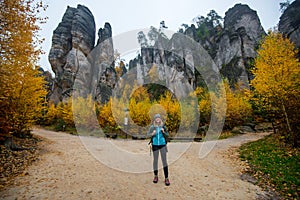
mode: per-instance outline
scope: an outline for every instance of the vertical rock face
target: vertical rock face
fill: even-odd
[[[97,45],[102,42],[112,37],[112,32],[111,25],[109,23],[105,23],[104,28],[100,28],[98,32],[98,38]]]
[[[239,82],[245,87],[249,87],[249,82],[252,78],[250,71],[253,59],[257,56],[255,50],[258,46],[265,33],[256,12],[245,5],[237,4],[226,12],[224,20],[224,28],[219,32],[211,31],[212,35],[203,40],[197,35],[197,28],[193,25],[187,28],[184,34],[203,46],[214,60],[216,65],[214,71],[219,71],[224,77],[228,79],[231,86]],[[195,53],[194,45],[191,43],[187,44],[180,39],[176,33],[169,41],[157,41],[153,48],[141,48],[141,55],[134,60],[130,62],[129,67],[137,66],[137,81],[142,84],[147,76],[152,66],[148,63],[160,64],[157,67],[158,75],[166,77],[166,86],[175,90],[173,91],[185,91],[186,84],[182,84],[184,79],[188,80],[191,87],[195,87],[196,85],[203,84],[203,80],[201,80],[202,73],[198,76],[194,66],[199,64],[203,58],[204,53]],[[162,48],[173,50],[169,52],[161,51]],[[186,95],[184,92],[180,92],[179,96]]]
[[[97,46],[93,50],[91,55],[92,57],[93,69],[92,86],[97,86],[92,89],[91,92],[96,99],[101,102],[105,102],[109,99],[112,94],[112,90],[116,82],[116,73],[114,67],[114,50],[112,38],[112,31],[111,27],[109,23],[105,23],[104,28],[100,28],[98,32],[98,39]]]
[[[77,8],[68,7],[63,17],[62,21],[54,31],[52,39],[52,46],[48,57],[53,70],[55,74],[55,81],[52,95],[51,95],[50,99],[56,103],[60,101],[63,101],[70,96],[75,77],[79,68],[85,68],[88,73],[92,72],[91,71],[91,65],[88,60],[87,56],[94,46],[95,38],[95,25],[94,18],[89,9],[78,4]],[[86,79],[89,79],[88,74]]]
[[[105,26],[99,30],[98,34],[99,38],[96,46],[94,46],[95,42],[95,23],[93,15],[87,7],[78,4],[77,8],[68,7],[60,23],[53,33],[52,42],[52,46],[49,55],[49,61],[55,74],[55,78],[52,93],[49,99],[56,103],[63,101],[69,98],[73,91],[74,82],[76,79],[76,88],[80,90],[80,95],[86,96],[88,94],[92,94],[97,98],[106,101],[109,97],[111,93],[111,88],[114,87],[116,74],[114,68],[114,53],[111,27],[109,23],[105,23]]]
[[[219,68],[222,75],[228,79],[231,85],[240,82],[247,86],[251,78],[251,73],[248,72],[251,67],[251,63],[256,56],[255,50],[265,33],[262,27],[259,19],[256,12],[248,7],[247,5],[237,4],[232,8],[225,13],[224,24],[224,28],[221,36],[218,43],[217,53],[214,60]]]
[[[186,96],[190,90],[196,86],[204,84],[203,79],[208,80],[219,72],[228,79],[232,86],[240,80],[247,88],[251,75],[250,70],[252,62],[256,55],[255,50],[265,33],[256,12],[245,5],[237,4],[225,13],[223,29],[220,24],[215,32],[213,26],[210,35],[203,40],[197,33],[197,28],[193,25],[186,30],[185,35],[192,40],[184,39],[180,33],[174,34],[170,40],[159,35],[153,47],[142,47],[140,55],[129,62],[129,71],[134,70],[135,78],[139,84],[146,84],[154,81],[167,87],[179,97]],[[56,103],[66,100],[72,94],[74,83],[80,90],[82,95],[92,94],[95,99],[105,103],[110,97],[117,81],[114,65],[114,50],[112,38],[112,29],[109,23],[105,23],[104,27],[99,29],[97,43],[95,47],[95,22],[92,13],[84,6],[78,4],[77,8],[68,7],[60,23],[53,33],[52,46],[49,55],[49,60],[55,74],[55,78],[50,99]],[[299,0],[296,0],[285,12],[281,19],[280,29],[296,41],[299,41],[299,18],[291,18],[299,7]],[[211,65],[213,72],[204,71],[200,72],[194,67]],[[207,50],[210,55],[203,49],[201,45]],[[212,57],[215,64],[210,61]]]
[[[203,70],[201,76],[205,76],[208,79],[211,75],[211,71],[217,72],[218,71],[217,67],[213,64],[212,60],[205,50],[199,44],[189,37],[187,37],[180,33],[175,33],[170,40],[159,35],[157,40],[154,46],[145,48],[141,48],[141,54],[129,63],[129,70],[136,70],[136,79],[139,85],[152,83],[164,86],[176,95],[177,98],[185,97],[191,92],[196,85],[199,85],[200,78],[199,73],[196,72],[195,66],[206,66],[209,72],[208,73]]]
[[[297,48],[300,48],[300,11],[299,13],[300,7],[300,0],[297,0],[295,1],[289,5],[280,18],[279,25],[278,30],[285,35],[294,43]]]

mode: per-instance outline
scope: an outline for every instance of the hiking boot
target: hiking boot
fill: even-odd
[[[170,185],[170,182],[168,178],[166,178],[165,181],[165,185],[168,186]]]
[[[155,176],[153,180],[153,183],[157,183],[158,181],[158,176]]]

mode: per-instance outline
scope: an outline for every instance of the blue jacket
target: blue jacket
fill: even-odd
[[[166,138],[168,135],[168,134],[167,130],[165,126],[157,126],[151,125],[148,132],[148,136],[150,136],[155,129],[156,133],[153,137],[152,135],[151,141],[152,141],[152,145],[166,145],[167,143]],[[164,133],[160,130],[163,128],[164,129]]]

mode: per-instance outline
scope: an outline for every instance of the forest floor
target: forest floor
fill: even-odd
[[[163,171],[159,169],[159,180],[157,184],[152,183],[153,174],[147,167],[151,168],[153,155],[149,155],[148,140],[116,140],[100,138],[83,138],[61,132],[55,132],[36,128],[32,133],[43,140],[38,144],[38,159],[20,175],[16,177],[6,186],[0,189],[0,199],[126,199],[244,199],[276,199],[275,195],[265,191],[252,183],[251,178],[245,180],[242,172],[248,167],[246,163],[239,160],[238,148],[241,144],[262,138],[271,133],[252,133],[240,135],[217,141],[213,149],[203,158],[199,158],[199,149],[204,146],[207,142],[190,142],[188,146],[180,156],[172,156],[179,149],[184,148],[181,142],[172,142],[168,144],[169,176],[171,184],[168,188],[164,185]],[[113,144],[116,148],[125,152],[144,157],[144,162],[134,162],[129,158],[119,165],[115,166],[120,160],[124,159],[124,155],[113,150],[104,148],[107,143]],[[89,146],[86,140],[91,140],[93,144]],[[135,170],[141,168],[140,172]],[[141,169],[146,166],[144,171]]]

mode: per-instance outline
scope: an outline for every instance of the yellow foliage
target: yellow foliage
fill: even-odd
[[[129,121],[126,122],[126,123],[133,124],[132,118],[131,120],[130,117],[130,113],[128,112],[129,110],[129,104],[125,103],[123,99],[121,98],[122,99],[113,98],[112,101],[111,110],[112,108],[112,113],[116,123],[120,126],[123,127],[125,123],[125,116]],[[115,128],[119,128],[121,127],[117,127]]]
[[[255,77],[251,82],[251,84],[254,88],[253,101],[257,103],[260,109],[268,114],[270,118],[276,119],[276,121],[280,123],[283,130],[280,132],[287,133],[284,137],[287,141],[295,146],[299,146],[300,140],[299,131],[300,115],[299,111],[300,107],[300,92],[299,88],[300,82],[300,63],[298,59],[298,50],[295,49],[294,44],[277,32],[271,32],[266,37],[257,53],[259,54],[255,60],[255,69],[252,71]]]
[[[125,65],[123,61],[120,61],[119,66],[117,66],[115,67],[117,78],[117,80],[119,80],[123,74],[123,67],[125,67]]]
[[[73,102],[72,106],[73,110],[73,116],[76,127],[76,128],[83,129],[92,130],[98,127],[98,123],[96,113],[96,106],[91,95],[90,94],[87,98],[79,97],[73,98]]]
[[[34,69],[30,66],[23,66],[20,73],[19,68],[11,68],[9,75],[4,72],[7,69],[1,68],[0,72],[2,80],[1,81],[0,102],[2,115],[0,117],[1,125],[1,129],[5,129],[10,132],[14,132],[19,133],[23,132],[29,129],[34,123],[37,119],[41,117],[44,109],[45,101],[46,91],[44,87],[45,83],[43,77],[40,76],[38,70]],[[6,81],[4,82],[2,86],[2,81]]]
[[[211,91],[209,92],[202,88],[196,88],[195,92],[199,99],[198,106],[200,114],[200,121],[202,124],[206,124],[210,122],[211,115],[213,114],[219,121],[223,120],[224,114],[226,112],[225,119],[225,128],[232,128],[235,126],[240,125],[247,121],[248,119],[252,117],[252,108],[249,102],[249,90],[243,89],[237,87],[234,91],[230,88],[229,84],[225,81],[223,84],[225,90],[220,90],[218,95],[217,93]]]
[[[98,107],[99,111],[98,117],[98,121],[101,128],[104,128],[105,131],[112,131],[116,129],[117,127],[117,122],[116,124],[117,119],[115,118],[120,110],[117,107],[113,108],[115,110],[113,111],[118,113],[114,113],[113,114],[112,106],[112,104],[117,105],[116,100],[117,99],[113,100],[111,97],[110,100],[105,104]],[[120,118],[119,120],[121,120]],[[114,101],[116,102],[113,102]]]
[[[257,53],[259,54],[255,60],[255,69],[252,71],[255,77],[251,82],[251,85],[255,88],[255,92],[260,95],[267,99],[271,103],[277,101],[287,102],[290,96],[299,94],[299,90],[298,86],[299,84],[300,64],[297,57],[298,51],[294,47],[293,43],[291,43],[288,39],[283,37],[280,33],[271,32],[265,39]]]
[[[184,99],[181,99],[180,102],[180,108],[181,106],[180,115],[181,113],[180,121],[181,119],[180,126],[180,130],[187,132],[191,132],[192,133],[196,131],[198,127],[197,127],[199,123],[198,113],[198,109],[197,100],[194,101],[193,97],[189,96]]]
[[[211,115],[212,115],[219,121],[223,121],[224,119],[224,113],[226,113],[227,109],[226,103],[227,105],[226,95],[226,91],[221,90],[223,91],[219,91],[219,93],[211,92],[209,92],[211,101]]]
[[[194,93],[198,98],[198,107],[200,115],[200,123],[204,125],[204,124],[208,124],[210,120],[211,116],[211,99],[210,94],[208,91],[201,87],[197,87],[194,92]]]
[[[64,125],[70,127],[74,127],[73,111],[72,104],[72,98],[68,98],[70,99],[66,102],[65,103],[61,102],[57,105],[51,102],[48,106],[47,112],[44,118],[45,118],[45,124],[48,125],[59,125],[59,123],[64,123],[61,125]]]
[[[68,98],[70,99],[65,103],[64,103],[62,111],[62,118],[66,126],[73,127],[74,127],[73,111],[72,108],[73,110],[72,102],[72,98]]]
[[[178,129],[180,125],[181,119],[181,114],[180,103],[172,98],[172,94],[170,92],[166,92],[159,100],[158,103],[162,106],[163,106],[166,111],[167,114],[166,125],[167,126],[169,131],[172,132],[176,132]]]
[[[138,125],[139,126],[146,126],[150,124],[151,120],[149,116],[149,111],[152,105],[149,99],[145,99],[141,101],[137,101],[133,98],[130,100],[129,109],[130,116],[134,123]]]
[[[196,87],[196,88],[193,93],[195,94],[193,95],[195,95],[199,98],[197,99],[202,99],[207,93],[204,88],[200,87]]]
[[[130,99],[129,106],[129,112],[130,120],[133,120],[128,123],[133,124],[134,124],[141,127],[145,127],[150,124],[151,120],[149,116],[149,111],[152,105],[150,101],[149,95],[145,87],[138,87],[136,83],[134,86],[133,92]],[[137,131],[139,130],[135,130],[133,131]]]
[[[233,128],[234,126],[241,125],[245,122],[250,118],[252,117],[252,108],[250,102],[249,104],[249,99],[247,95],[249,92],[247,89],[241,90],[236,89],[235,91],[232,90],[227,82],[224,83],[226,94],[226,98],[227,108],[226,115],[225,126],[229,128]]]
[[[19,133],[27,131],[30,127],[42,114],[43,107],[45,104],[45,99],[46,91],[44,88],[45,83],[43,78],[37,68],[36,64],[41,51],[38,46],[41,41],[37,37],[37,32],[39,29],[37,22],[41,22],[41,18],[36,17],[36,13],[44,6],[41,4],[37,4],[37,6],[33,0],[28,0],[20,1],[16,0],[12,1],[5,0],[0,2],[1,18],[1,26],[0,33],[1,37],[0,44],[0,53],[1,57],[0,72],[0,114],[0,130],[3,135],[8,135],[11,133]]]
[[[45,123],[48,125],[55,123],[55,121],[58,117],[57,110],[55,104],[51,102],[48,107],[47,112],[45,118]]]
[[[133,99],[138,102],[140,101],[144,101],[144,100],[146,101],[150,99],[148,98],[150,98],[146,88],[144,87],[138,87],[138,89],[136,83],[134,86],[133,93],[131,95],[130,99]]]

